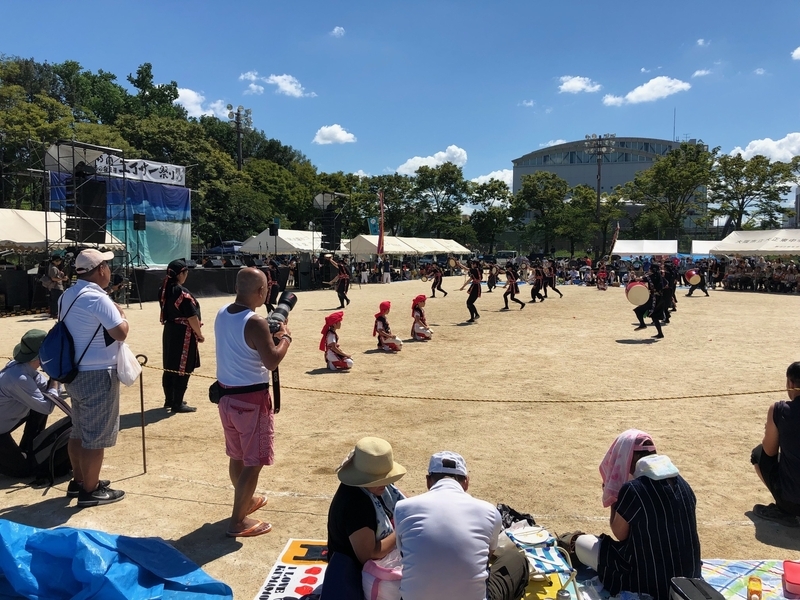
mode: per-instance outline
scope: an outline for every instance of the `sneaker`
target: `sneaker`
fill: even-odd
[[[125,492],[120,490],[114,490],[108,487],[99,487],[92,492],[87,492],[82,489],[79,493],[77,505],[80,508],[109,504],[122,500],[125,496]]]
[[[763,519],[775,522],[786,527],[796,527],[800,526],[800,522],[798,522],[798,517],[790,514],[778,508],[776,504],[772,503],[768,505],[757,504],[752,508],[755,515]]]
[[[634,331],[638,331],[647,329],[647,326],[645,325],[640,325],[634,329]]]
[[[176,407],[170,407],[169,411],[173,414],[180,413],[191,413],[196,412],[197,408],[190,406],[184,402],[180,405]]]
[[[81,483],[79,483],[73,479],[69,482],[66,495],[69,498],[75,498],[79,497],[80,492],[83,491],[83,487]],[[99,480],[99,487],[106,488],[110,485],[111,481],[109,480]]]

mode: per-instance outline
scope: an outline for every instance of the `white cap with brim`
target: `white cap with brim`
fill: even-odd
[[[114,257],[114,253],[110,251],[104,252],[94,249],[85,249],[78,254],[75,260],[75,270],[77,274],[84,274],[98,267],[102,262],[112,260]]]
[[[460,454],[449,451],[442,451],[431,456],[429,463],[428,474],[443,474],[461,476],[466,477],[468,474],[465,460]]]
[[[338,479],[345,485],[357,487],[378,487],[388,485],[402,478],[406,472],[405,467],[393,461],[393,453],[391,445],[383,439],[374,437],[365,437],[358,441],[355,447],[349,454],[337,470]]]

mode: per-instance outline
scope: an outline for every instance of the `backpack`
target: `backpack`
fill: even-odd
[[[69,435],[72,429],[72,422],[71,417],[65,416],[45,429],[34,438],[32,450],[30,457],[32,461],[31,465],[33,473],[37,480],[47,480],[52,485],[55,479],[68,474],[71,468],[68,452]]]
[[[59,320],[47,334],[39,350],[39,357],[42,369],[53,380],[63,383],[71,383],[76,377],[78,373],[78,366],[88,350],[94,338],[103,326],[99,325],[92,338],[76,362],[75,357],[74,339],[63,321],[76,301],[85,292],[80,292],[71,303],[63,317],[59,313]]]
[[[52,290],[56,285],[54,281],[50,278],[48,274],[44,274],[40,279],[40,282],[43,287],[48,290]]]

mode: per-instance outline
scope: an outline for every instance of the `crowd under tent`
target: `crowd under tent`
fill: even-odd
[[[713,254],[738,255],[800,255],[800,229],[781,229],[777,230],[762,230],[734,231],[721,241],[715,243],[711,250]]]
[[[61,213],[28,210],[0,209],[0,250],[8,250],[18,253],[45,252],[51,249],[69,247],[79,245],[72,241],[59,239],[60,233],[66,226],[66,217]],[[125,245],[106,230],[105,237],[105,242],[99,245],[100,249],[115,250],[124,250]]]
[[[677,240],[617,240],[612,250],[613,255],[626,256],[677,255],[678,248],[678,244]]]

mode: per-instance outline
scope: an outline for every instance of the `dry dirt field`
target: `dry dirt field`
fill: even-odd
[[[471,493],[531,513],[550,530],[608,531],[607,511],[602,508],[598,464],[616,434],[633,426],[652,434],[661,452],[669,455],[695,490],[703,558],[800,558],[799,530],[787,530],[752,516],[752,504],[771,500],[749,465],[749,450],[760,441],[769,403],[784,398],[785,368],[800,357],[795,336],[798,296],[712,291],[710,297],[685,298],[680,288],[678,310],[660,342],[649,339],[655,329],[633,333],[634,316],[621,288],[600,291],[565,285],[563,300],[552,294],[546,302],[500,313],[502,290],[484,294],[477,303],[483,317],[475,324],[464,324],[467,313],[461,277],[445,278],[446,298],[429,299],[426,311],[435,332],[432,343],[408,342],[397,356],[377,353],[371,331],[380,300],[392,300],[390,323],[403,340],[409,338],[411,298],[430,289],[420,281],[354,287],[341,332],[341,346],[355,357],[352,373],[328,373],[318,346],[324,316],[339,304],[333,291],[302,292],[290,320],[294,342],[281,368],[284,407],[276,419],[276,465],[263,469],[258,491],[269,495],[269,505],[253,516],[271,521],[274,531],[261,537],[234,540],[224,537],[232,496],[217,409],[206,400],[210,379],[191,378],[187,399],[199,412],[169,416],[163,411],[159,371],[144,369],[147,473],[143,474],[138,385],[122,390],[121,433],[116,447],[107,452],[103,473],[128,495],[115,505],[79,510],[64,496],[66,481],[49,490],[0,478],[0,517],[40,527],[68,525],[136,536],[158,536],[168,541],[214,576],[230,584],[238,598],[252,598],[288,538],[325,538],[328,505],[337,484],[334,469],[359,437],[375,434],[392,442],[396,460],[409,469],[400,485],[409,495],[423,492],[428,456],[445,448],[464,454],[471,472]],[[157,304],[129,307],[130,347],[148,356],[150,366],[162,364]],[[0,320],[0,355],[7,356],[27,328],[49,328],[51,321],[36,316]],[[214,376],[213,316],[231,298],[201,299],[208,341],[201,347],[201,375]],[[674,399],[679,396],[774,390],[750,395]]]

